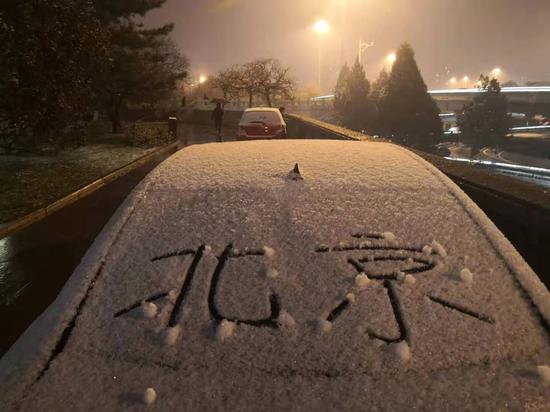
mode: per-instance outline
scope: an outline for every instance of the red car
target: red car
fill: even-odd
[[[239,127],[237,140],[275,139],[283,138],[287,138],[287,126],[280,111],[275,108],[250,108],[245,111],[239,123]]]

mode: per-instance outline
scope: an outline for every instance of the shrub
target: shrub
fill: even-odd
[[[149,148],[167,145],[176,140],[168,131],[168,127],[166,123],[134,123],[125,130],[125,134],[128,138],[132,145],[143,148]]]

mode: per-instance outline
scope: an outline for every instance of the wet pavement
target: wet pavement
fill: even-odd
[[[0,240],[0,356],[5,353],[30,324],[53,302],[93,241],[118,207],[136,185],[156,166],[167,156],[160,156],[153,161],[139,168],[73,204],[19,232]],[[203,126],[185,126],[180,132],[181,140],[185,135],[189,144],[207,143],[216,141],[211,128]],[[232,131],[228,131],[223,140],[234,140]]]

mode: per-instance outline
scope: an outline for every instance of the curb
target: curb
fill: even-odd
[[[4,238],[33,224],[45,218],[102,188],[108,184],[151,161],[153,158],[166,153],[176,153],[178,146],[178,142],[175,142],[139,158],[128,164],[117,169],[70,194],[48,205],[0,227],[0,239]]]

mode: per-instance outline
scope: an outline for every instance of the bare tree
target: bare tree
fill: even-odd
[[[238,66],[233,66],[233,67],[220,71],[212,80],[212,85],[222,90],[223,96],[225,99],[238,98],[241,96],[242,82],[242,68]]]
[[[292,99],[295,86],[294,80],[290,76],[290,68],[282,66],[282,64],[277,59],[262,59],[253,62],[256,67],[257,76],[256,80],[257,84],[258,93],[262,95],[270,108],[274,98]]]

